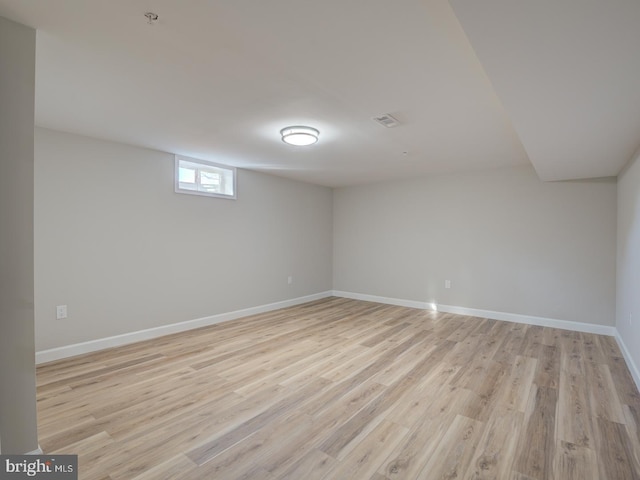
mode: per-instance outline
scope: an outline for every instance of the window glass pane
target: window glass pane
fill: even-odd
[[[206,171],[200,170],[200,184],[203,190],[207,191],[216,192],[220,192],[221,174],[217,172],[210,171]]]
[[[212,162],[195,160],[185,157],[180,157],[176,155],[175,184],[175,191],[178,193],[187,193],[216,196],[235,199],[235,178],[236,172],[235,168],[216,164]]]
[[[195,184],[196,170],[192,168],[187,168],[183,166],[179,166],[179,183],[191,183]]]
[[[230,170],[221,170],[221,175],[222,193],[233,196],[235,191],[233,189],[234,185],[233,176],[234,172]]]

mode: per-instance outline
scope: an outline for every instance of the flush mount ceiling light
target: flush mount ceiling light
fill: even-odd
[[[280,133],[282,137],[282,141],[288,144],[296,146],[306,146],[314,144],[318,141],[319,131],[315,128],[304,126],[292,126],[281,129]]]

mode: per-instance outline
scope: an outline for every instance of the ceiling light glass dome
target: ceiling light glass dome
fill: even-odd
[[[282,129],[280,132],[283,142],[296,146],[306,146],[314,144],[318,141],[319,131],[315,128],[304,126],[291,126]]]

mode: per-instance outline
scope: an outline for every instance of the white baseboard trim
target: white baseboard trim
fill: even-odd
[[[539,326],[556,328],[575,331],[611,336],[616,336],[616,331],[615,327],[541,317],[509,313],[446,305],[385,297],[341,291],[333,291],[334,296],[361,300],[408,307],[413,308],[433,310],[441,312],[472,316]]]
[[[44,452],[43,451],[40,446],[39,444],[37,449],[26,453],[25,455],[43,455]]]
[[[127,344],[194,329],[257,314],[263,313],[304,303],[332,296],[331,290],[315,294],[263,305],[186,321],[123,334],[36,352],[36,364],[39,364]]]
[[[333,296],[352,299],[367,301],[386,304],[420,309],[431,309],[430,305],[426,302],[415,301],[409,300],[386,297],[364,294],[342,291],[333,290]]]
[[[619,346],[624,358],[626,363],[637,387],[640,391],[640,371],[635,363],[628,350],[622,338],[617,330],[616,331],[615,338]]]
[[[611,326],[602,325],[534,316],[484,310],[471,308],[443,305],[437,304],[437,310],[443,312],[487,318],[525,324],[562,329],[587,333],[611,336],[615,336],[616,331],[615,327]]]

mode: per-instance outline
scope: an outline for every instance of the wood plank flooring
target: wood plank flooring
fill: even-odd
[[[40,444],[46,453],[78,454],[81,480],[322,479],[503,479],[507,480],[640,479],[640,397],[614,338],[330,297],[307,304],[39,366],[37,370]]]

